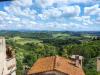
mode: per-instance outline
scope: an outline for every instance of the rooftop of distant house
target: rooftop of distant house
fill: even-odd
[[[32,68],[28,71],[28,75],[40,73],[51,71],[57,71],[61,72],[65,74],[72,75],[85,75],[81,65],[77,66],[73,63],[76,63],[74,61],[70,59],[66,59],[65,57],[55,56],[49,56],[51,57],[46,57],[38,59],[36,63],[34,64],[33,64]]]

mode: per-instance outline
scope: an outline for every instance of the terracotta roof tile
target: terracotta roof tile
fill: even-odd
[[[85,75],[81,66],[78,67],[72,64],[73,61],[69,60],[71,59],[67,59],[63,57],[56,56],[52,56],[50,57],[40,58],[32,67],[29,71],[28,74],[31,74],[44,72],[56,70],[64,73],[70,75],[78,75],[76,74],[81,75]]]

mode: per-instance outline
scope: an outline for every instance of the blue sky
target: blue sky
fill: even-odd
[[[58,31],[91,31],[100,31],[100,0],[14,0],[16,1],[8,2],[1,2],[0,5],[0,30],[41,30]]]

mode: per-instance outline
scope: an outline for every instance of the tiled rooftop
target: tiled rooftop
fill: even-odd
[[[31,75],[29,74],[34,74],[43,72],[52,71],[56,70],[64,73],[70,75],[85,75],[83,70],[81,66],[79,66],[79,67],[74,65],[72,60],[64,58],[65,57],[54,56],[50,56],[52,57],[47,57],[38,59],[36,63],[34,64],[33,65],[31,69],[29,70],[28,74]]]

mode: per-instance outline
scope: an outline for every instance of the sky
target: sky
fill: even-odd
[[[16,1],[12,1],[0,2],[0,30],[39,30],[56,31],[100,31],[100,0],[14,0]]]

